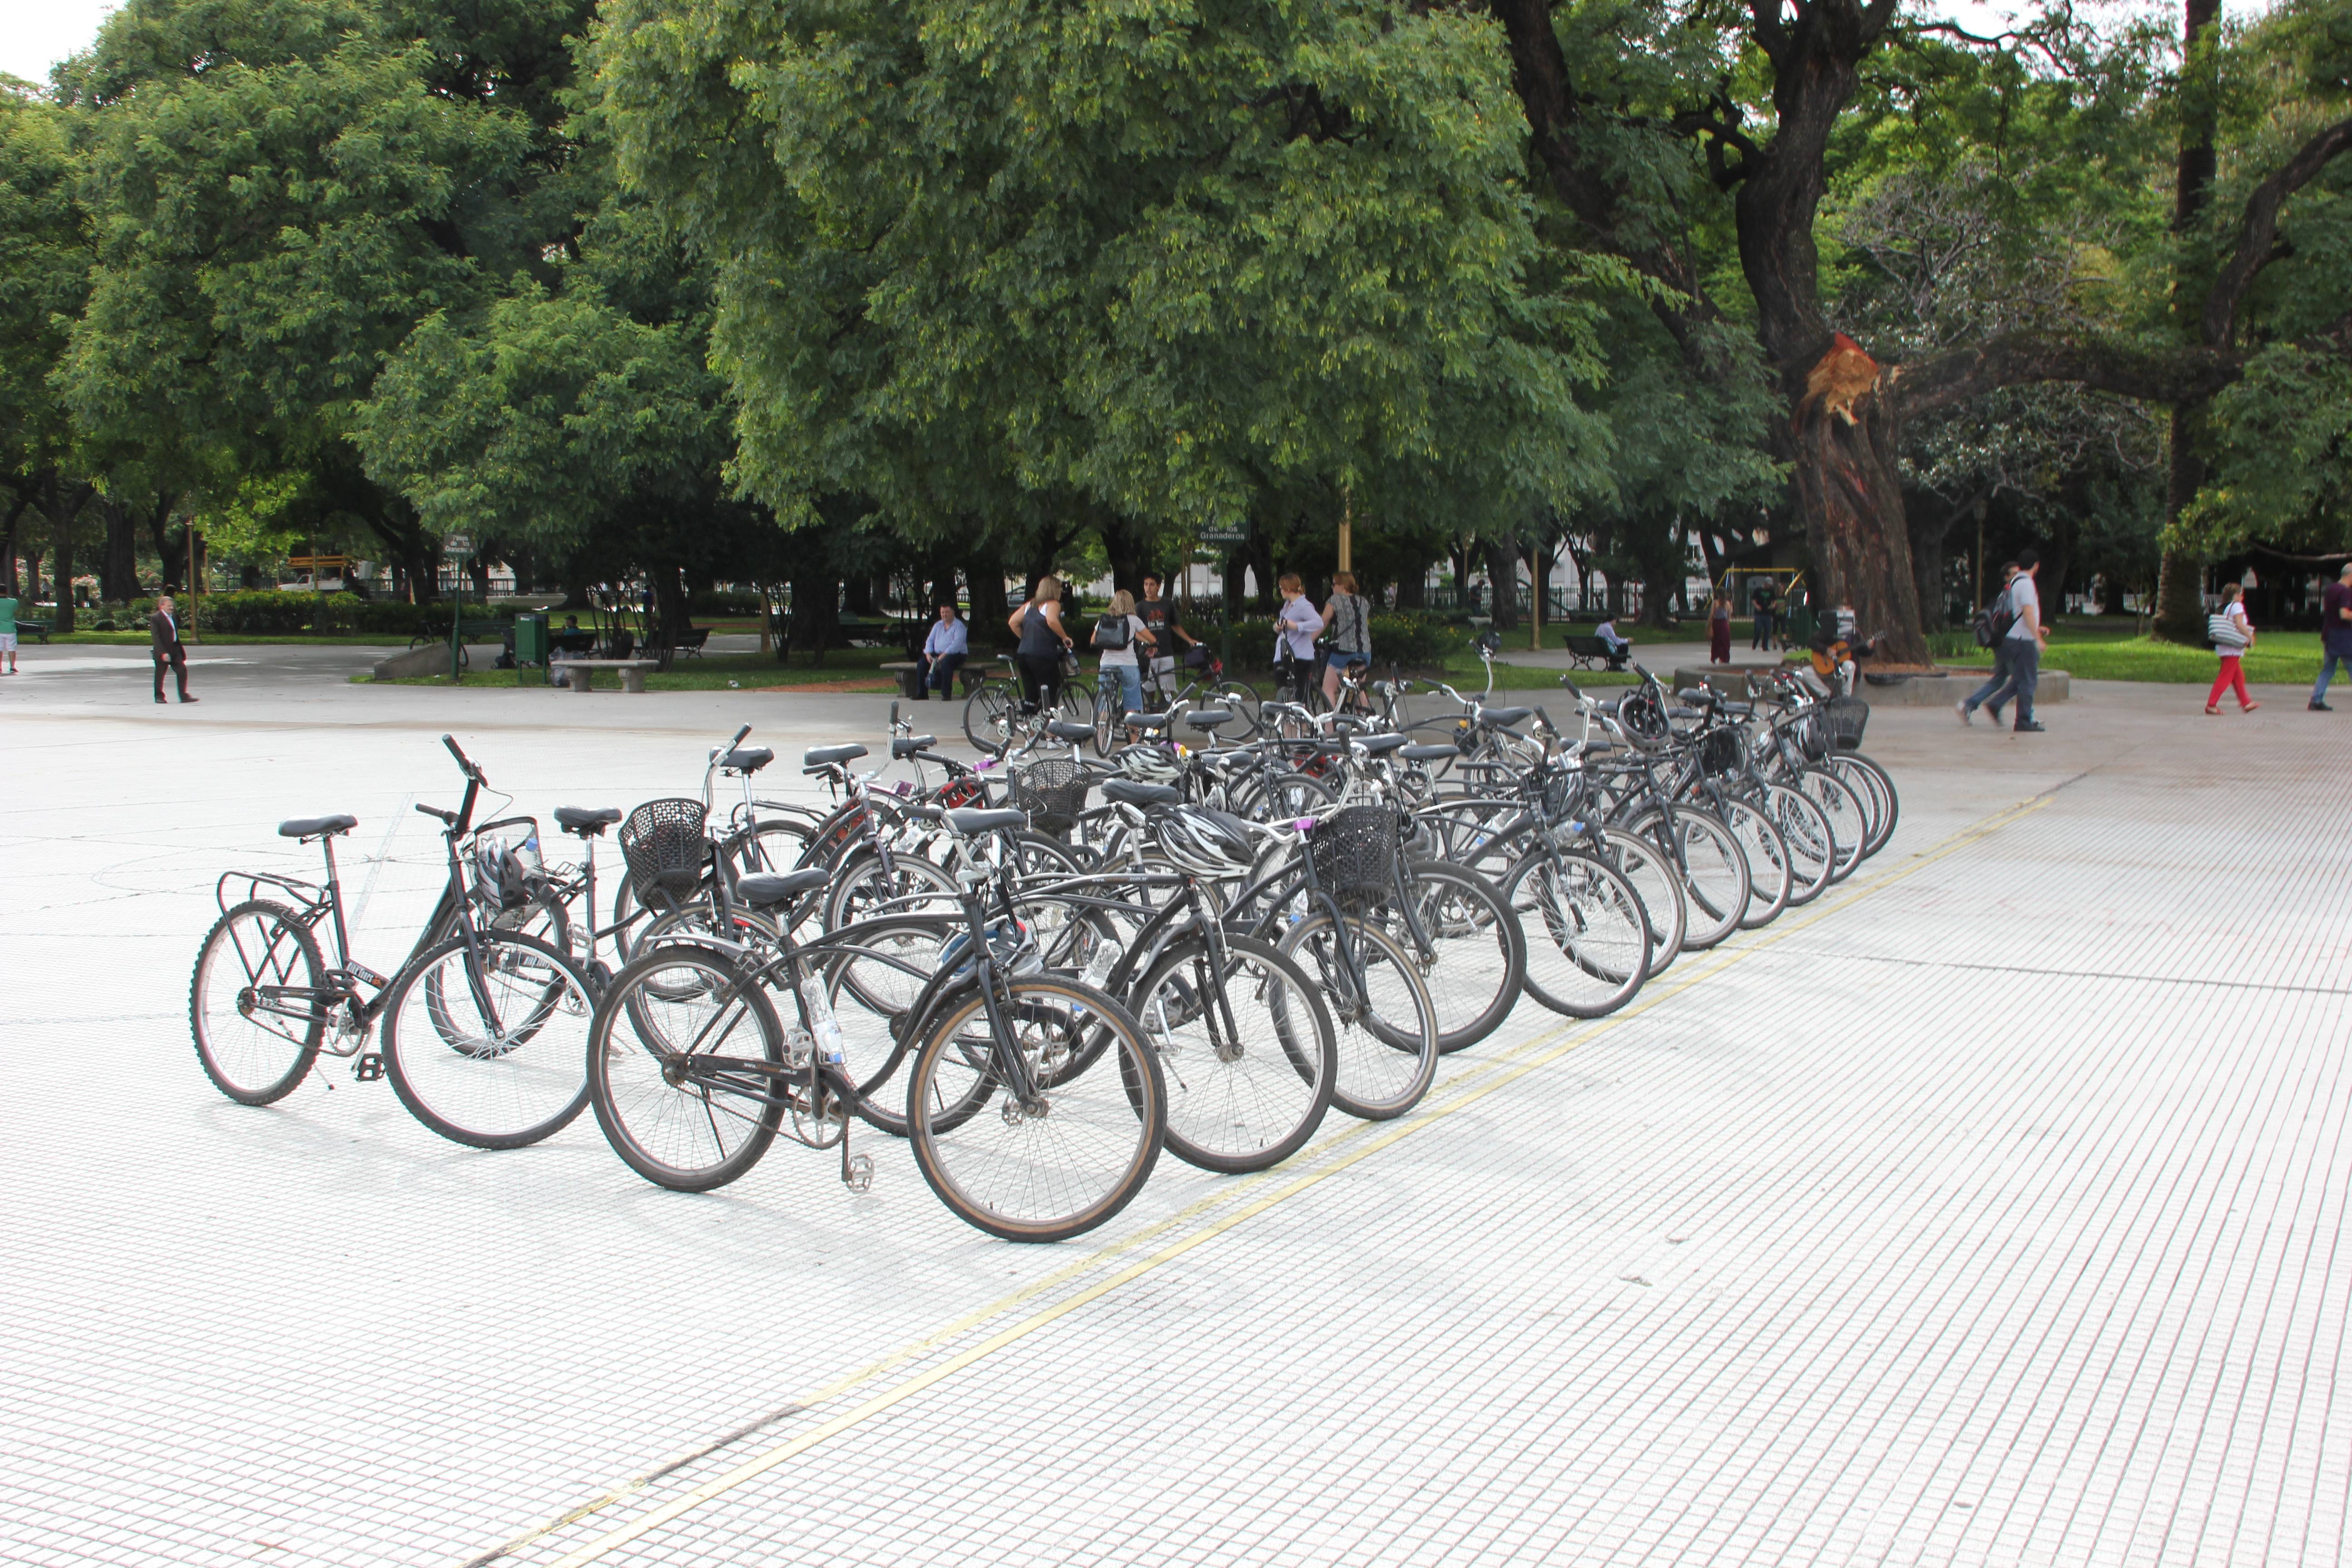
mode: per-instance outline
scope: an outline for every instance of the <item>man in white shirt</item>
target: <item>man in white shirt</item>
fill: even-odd
[[[968,626],[959,616],[955,604],[942,601],[937,607],[938,618],[929,631],[920,659],[929,688],[939,692],[941,700],[948,700],[956,673],[968,656]]]
[[[2042,732],[2045,728],[2033,719],[2032,705],[2040,656],[2048,637],[2040,615],[2037,581],[2039,569],[2038,553],[2030,548],[2020,552],[2017,560],[2019,571],[2007,588],[2010,612],[2014,617],[2007,634],[2008,679],[1983,704],[1988,710],[1997,711],[2011,695],[2016,700],[2013,729],[2014,733]]]

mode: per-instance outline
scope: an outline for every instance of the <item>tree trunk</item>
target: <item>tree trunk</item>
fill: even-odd
[[[78,517],[95,491],[91,485],[66,483],[53,473],[43,481],[44,510],[51,523],[52,575],[56,584],[57,607],[52,630],[71,633],[76,627],[73,589],[74,563],[72,531]]]
[[[792,648],[811,652],[813,666],[823,667],[825,652],[837,629],[841,580],[827,572],[821,571],[793,578]]]
[[[125,603],[137,596],[136,548],[140,520],[135,510],[110,498],[100,498],[99,503],[105,521],[106,542],[100,566],[100,598],[110,603]]]
[[[1125,590],[1140,597],[1142,575],[1149,563],[1145,558],[1149,542],[1144,526],[1122,516],[1106,512],[1097,522],[1110,566],[1114,591]]]
[[[1491,614],[1494,628],[1498,631],[1513,629],[1517,624],[1517,565],[1519,553],[1516,537],[1508,534],[1488,538],[1482,542],[1491,593]]]
[[[1009,608],[1005,602],[1005,574],[1001,549],[986,539],[976,520],[966,520],[971,531],[961,558],[961,571],[970,605],[969,631],[971,639],[993,647],[1003,647],[1008,636],[1004,623]]]
[[[2195,645],[2203,643],[2205,631],[2204,584],[2206,562],[2197,552],[2168,548],[2162,552],[2152,634],[2159,640]],[[2204,466],[2197,448],[2204,408],[2202,400],[2176,404],[2171,415],[2167,493],[2168,520],[2177,520],[2195,498],[2204,480]]]
[[[1850,424],[1824,400],[1801,409],[1794,481],[1799,515],[1804,518],[1817,584],[1816,605],[1825,616],[1843,603],[1853,605],[1861,637],[1880,639],[1878,658],[1892,664],[1928,663],[1901,486],[1895,462],[1895,435],[1876,397],[1865,393],[1853,404],[1856,418]]]
[[[1945,629],[1949,620],[1946,614],[1945,569],[1950,531],[1962,516],[1971,513],[1969,502],[1955,506],[1922,506],[1908,512],[1907,530],[1916,595],[1924,631]]]
[[[654,597],[657,621],[653,631],[656,646],[674,646],[691,623],[690,606],[679,568],[674,564],[650,566],[647,573]]]
[[[2180,91],[2181,121],[2176,171],[2174,232],[2185,235],[2202,221],[2217,169],[2218,87],[2217,53],[2221,0],[2184,0]],[[2200,645],[2204,642],[2203,559],[2197,552],[2168,546],[2161,556],[2153,636],[2159,640]],[[2204,398],[2177,402],[2172,412],[2167,494],[2167,530],[2177,523],[2203,484],[2205,468],[2197,447],[2203,426]],[[2190,271],[2195,247],[2187,247],[2172,285],[2172,316],[2185,336],[2195,342],[2203,337],[2204,282]]]
[[[12,500],[4,527],[0,527],[0,596],[26,598],[30,596],[20,591],[17,560],[19,521],[28,503],[21,495]]]

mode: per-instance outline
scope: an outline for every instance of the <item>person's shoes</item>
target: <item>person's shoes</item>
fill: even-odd
[[[2308,710],[2315,711],[2333,711],[2332,708],[2323,700],[2314,700],[2307,704]]]
[[[1955,704],[1955,710],[1961,722],[1965,725],[1972,725],[1972,718],[1970,710],[1965,701],[1961,701]]]
[[[2017,724],[2013,730],[2013,733],[2043,732],[2046,727],[2035,721],[2029,721]]]
[[[183,695],[179,700],[183,704],[193,703],[199,701],[200,700],[191,696]]]
[[[2250,713],[2258,710],[2263,704],[2257,700],[2242,704],[2242,712]]]
[[[158,704],[164,704],[167,700],[163,696],[159,694],[153,698],[154,702]]]
[[[2000,708],[1988,704],[1985,710],[1990,717],[1997,728],[2002,721],[2002,711]]]
[[[2204,710],[2208,716],[2218,716],[2220,710],[2218,705],[2209,705]]]

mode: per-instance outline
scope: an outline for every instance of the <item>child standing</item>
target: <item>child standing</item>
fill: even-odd
[[[2218,714],[2220,700],[2225,690],[2232,690],[2243,713],[2258,710],[2260,703],[2251,700],[2242,670],[2242,654],[2254,643],[2254,632],[2245,614],[2241,585],[2231,584],[2223,589],[2221,609],[2209,618],[2209,634],[2220,657],[2220,668],[2204,711],[2209,715]]]

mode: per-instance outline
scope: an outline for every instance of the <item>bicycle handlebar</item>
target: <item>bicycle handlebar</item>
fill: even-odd
[[[487,779],[479,766],[467,757],[450,734],[445,733],[441,738],[443,743],[457,762],[470,782],[486,785]]]

